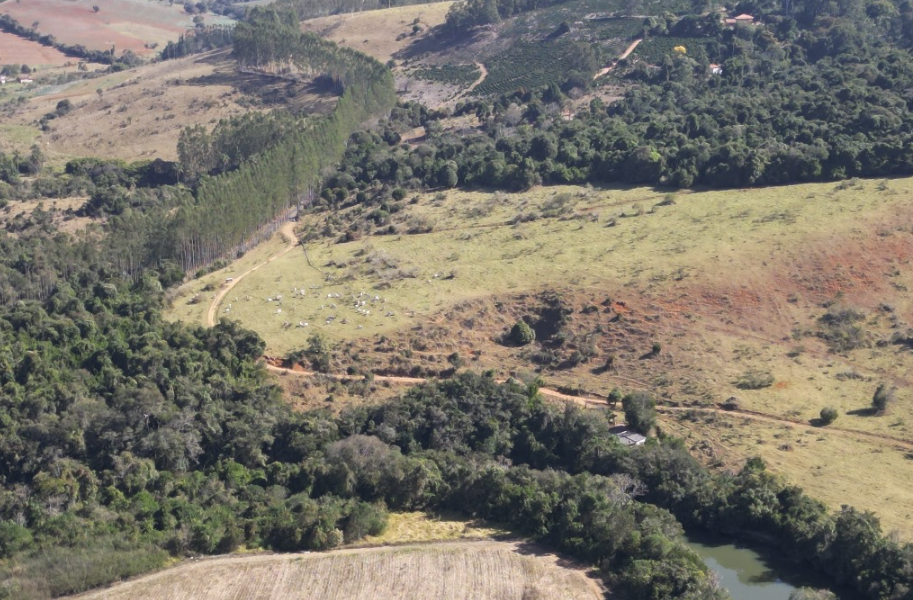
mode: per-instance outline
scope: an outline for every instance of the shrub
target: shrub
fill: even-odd
[[[820,412],[820,420],[823,425],[828,425],[834,422],[838,417],[838,412],[835,408],[831,407],[824,407]]]
[[[512,328],[509,335],[511,341],[518,345],[527,345],[536,340],[535,332],[524,320],[519,320]]]
[[[662,349],[661,343],[657,342],[653,342],[651,350],[651,354],[655,356],[659,355]]]
[[[869,346],[869,336],[859,323],[865,318],[864,314],[853,309],[838,309],[832,308],[824,315],[818,319],[819,325],[818,337],[825,340],[832,351],[844,352],[858,348]]]
[[[774,382],[774,378],[769,372],[753,371],[749,371],[740,376],[734,383],[737,388],[750,390],[759,389],[771,386]]]
[[[895,400],[896,390],[892,387],[885,383],[881,383],[877,388],[872,399],[872,407],[877,414],[884,414],[888,408]]]

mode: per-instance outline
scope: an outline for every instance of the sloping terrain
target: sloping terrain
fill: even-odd
[[[913,284],[912,179],[898,179],[669,195],[646,189],[543,188],[520,194],[450,192],[425,196],[395,213],[394,235],[372,235],[353,242],[336,243],[348,224],[366,218],[355,209],[341,215],[335,234],[322,215],[306,218],[300,231],[314,239],[247,276],[220,305],[218,315],[235,319],[263,334],[273,356],[306,347],[313,332],[325,333],[336,345],[333,370],[421,377],[445,376],[457,366],[479,370],[493,369],[498,377],[538,373],[550,387],[589,397],[604,397],[613,387],[654,390],[668,407],[715,408],[735,395],[737,410],[771,416],[774,421],[739,421],[739,414],[682,410],[663,414],[664,426],[689,438],[695,450],[713,465],[730,466],[758,453],[780,472],[835,508],[844,502],[877,512],[888,526],[911,538],[909,514],[913,496],[904,484],[913,473],[909,442],[913,440],[913,403],[908,392],[913,370],[905,340],[913,309],[906,291]],[[536,344],[518,349],[499,340],[519,318],[526,318],[538,332]],[[870,414],[871,398],[880,381],[897,387],[896,401],[884,417]],[[861,433],[850,438],[814,425],[822,407],[834,406],[840,415],[833,427]],[[188,285],[186,295],[199,294],[202,287],[240,273],[234,266]],[[201,319],[209,307],[188,305],[188,295],[174,301],[184,319]],[[840,444],[851,444],[858,450],[834,463]],[[319,401],[332,392],[319,384],[309,392]],[[357,393],[385,395],[376,381]]]
[[[37,22],[37,29],[41,34],[54,36],[59,42],[71,45],[82,45],[89,49],[108,51],[113,45],[118,55],[124,50],[130,50],[139,55],[154,54],[169,41],[176,41],[181,34],[194,27],[193,15],[185,11],[183,3],[174,3],[152,0],[29,0],[25,2],[6,2],[0,5],[0,13],[7,13],[27,28]],[[214,15],[205,15],[205,24],[228,24],[230,20]]]
[[[220,557],[184,563],[177,567],[103,590],[78,596],[82,600],[111,600],[126,598],[139,600],[188,599],[199,600],[233,598],[262,599],[307,598],[311,600],[417,600],[429,598],[444,600],[496,600],[538,598],[560,598],[570,600],[595,600],[603,597],[600,587],[581,570],[566,567],[563,561],[531,544],[508,542],[479,541],[343,550],[326,553]]]
[[[74,157],[92,156],[130,160],[159,158],[173,161],[177,156],[176,147],[180,130],[187,126],[200,124],[211,128],[220,120],[255,110],[283,108],[306,113],[325,113],[335,105],[336,96],[325,93],[309,82],[296,83],[254,74],[239,73],[228,49],[158,63],[69,84],[47,88],[23,105],[9,103],[3,108],[6,125],[32,129],[34,136],[17,149],[26,153],[30,145],[37,142],[53,162],[63,162]],[[41,131],[38,121],[65,99],[74,105],[70,113],[49,122],[46,131]]]

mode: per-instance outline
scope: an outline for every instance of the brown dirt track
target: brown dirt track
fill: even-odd
[[[230,598],[253,600],[304,598],[316,600],[503,600],[536,597],[560,598],[568,600],[595,600],[605,597],[602,588],[581,569],[569,566],[564,560],[529,543],[480,541],[405,545],[401,546],[342,550],[326,553],[219,557],[184,563],[174,568],[77,597],[81,600],[114,600],[125,599],[150,600],[222,600]]]

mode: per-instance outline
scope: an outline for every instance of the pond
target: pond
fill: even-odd
[[[751,548],[725,541],[702,537],[688,536],[688,545],[702,557],[709,568],[719,575],[721,585],[728,590],[734,600],[788,600],[790,593],[797,588],[805,586],[817,588],[828,587],[824,578],[785,561],[777,561]],[[857,596],[840,590],[834,590],[840,600],[857,600]]]

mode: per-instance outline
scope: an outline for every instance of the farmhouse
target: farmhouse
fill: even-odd
[[[33,81],[34,80],[28,77],[19,77],[18,80],[19,83],[22,84],[32,83]]]
[[[710,73],[713,75],[721,75],[723,71],[722,66],[718,64],[711,64],[709,65]]]
[[[6,76],[0,76],[0,85],[4,84],[8,81],[7,80]]]
[[[610,432],[618,438],[621,443],[627,446],[636,446],[643,445],[646,441],[646,437],[640,434],[630,430],[625,426],[618,426],[610,429]]]

